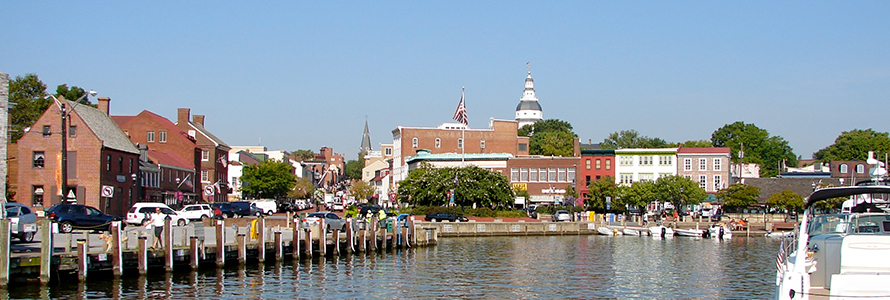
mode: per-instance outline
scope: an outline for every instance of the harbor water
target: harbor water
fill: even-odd
[[[175,299],[202,297],[214,299],[373,298],[391,299],[418,298],[459,299],[528,299],[551,298],[624,299],[767,299],[773,294],[776,272],[774,262],[779,240],[760,237],[736,237],[723,241],[712,239],[595,236],[542,236],[442,238],[437,246],[372,254],[362,254],[263,264],[248,262],[245,266],[229,265],[225,268],[203,267],[195,273],[186,269],[169,273],[151,268],[147,277],[127,273],[116,279],[110,274],[91,274],[85,283],[78,283],[75,278],[42,286],[37,283],[15,285],[0,291],[0,299]]]

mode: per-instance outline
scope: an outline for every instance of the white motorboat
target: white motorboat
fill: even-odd
[[[674,231],[677,236],[690,237],[702,237],[705,231],[707,230],[693,229],[675,229]]]
[[[625,235],[637,236],[641,236],[642,235],[641,231],[640,231],[633,229],[626,228],[622,230],[622,233]]]
[[[809,299],[809,297],[822,297],[834,299],[858,298],[877,299],[890,299],[890,252],[890,215],[883,206],[884,200],[890,199],[890,186],[873,184],[865,185],[819,189],[808,197],[805,210],[796,233],[784,238],[775,262],[777,268],[776,299]],[[850,197],[858,203],[850,212],[815,216],[814,204],[818,201],[841,197]]]
[[[673,229],[662,225],[657,226],[649,227],[648,229],[650,236],[657,237],[669,237],[674,236],[675,233]]]
[[[602,235],[613,236],[618,236],[622,235],[622,231],[617,229],[613,229],[603,226],[599,226],[601,227],[597,227],[597,230],[598,234]]]
[[[765,234],[765,237],[776,238],[782,238],[790,236],[791,236],[795,233],[792,231],[779,231],[775,232],[769,232]]]
[[[721,223],[716,223],[711,225],[708,229],[710,238],[721,239],[730,239],[732,236],[732,232],[729,226],[724,223],[720,222]]]

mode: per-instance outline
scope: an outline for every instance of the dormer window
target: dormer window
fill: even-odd
[[[34,151],[32,154],[32,167],[35,168],[44,168],[45,166],[45,153],[42,151]]]

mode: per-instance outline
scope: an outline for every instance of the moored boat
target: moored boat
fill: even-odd
[[[641,231],[640,231],[634,229],[626,228],[622,230],[622,233],[625,235],[638,236],[642,236]]]
[[[649,227],[648,229],[650,236],[657,237],[670,237],[675,235],[674,230],[671,228],[663,226],[664,225],[661,225],[657,226]]]
[[[613,236],[618,236],[623,234],[620,230],[616,229],[609,228],[604,226],[600,226],[602,227],[597,227],[597,230],[598,234],[602,235]]]
[[[702,237],[705,232],[707,232],[707,230],[694,229],[675,229],[674,231],[677,236],[692,237]]]
[[[711,224],[711,225],[708,229],[710,238],[723,239],[728,239],[732,237],[732,232],[729,226],[724,223],[720,222],[720,223]]]

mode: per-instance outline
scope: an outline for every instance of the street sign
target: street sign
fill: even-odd
[[[114,193],[114,187],[112,186],[103,185],[101,189],[101,197],[113,197]]]
[[[213,186],[209,185],[204,187],[204,195],[207,196],[211,196],[214,194],[214,190]]]

